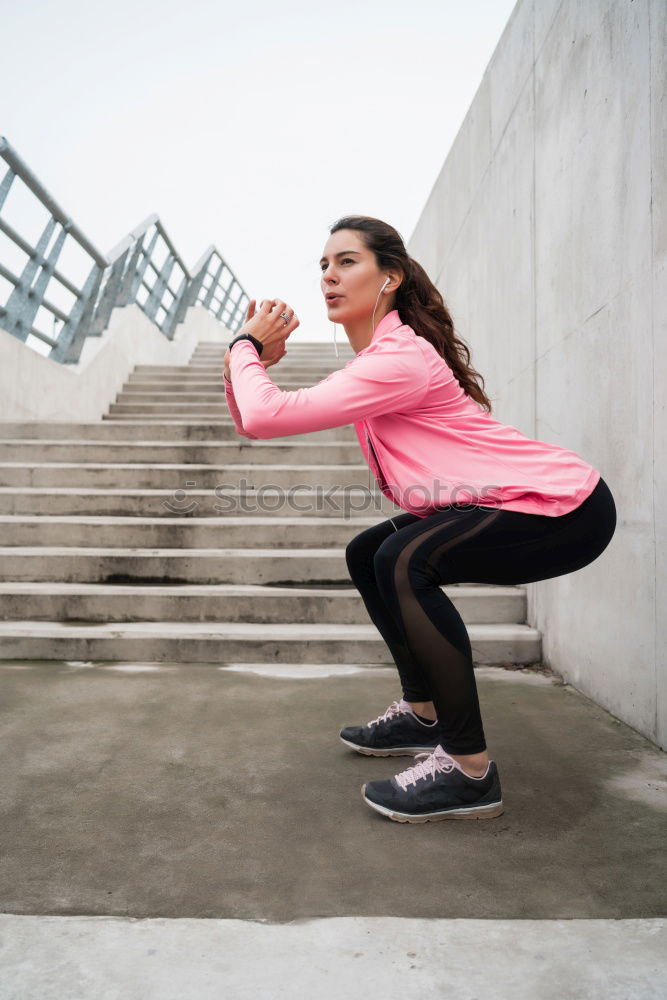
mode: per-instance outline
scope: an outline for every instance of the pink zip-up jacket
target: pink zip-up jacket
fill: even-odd
[[[570,512],[592,493],[601,474],[573,451],[526,437],[517,428],[495,420],[462,389],[451,369],[432,344],[401,321],[397,310],[392,310],[378,322],[369,345],[343,366],[313,386],[287,392],[276,387],[249,339],[235,345],[229,358],[233,384],[223,374],[226,400],[238,433],[252,439],[270,439],[353,424],[363,453],[383,494],[402,509],[423,517],[451,503],[470,503],[478,506],[554,516]]]

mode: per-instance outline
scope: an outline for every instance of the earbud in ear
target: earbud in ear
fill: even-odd
[[[381,293],[383,291],[387,284],[388,284],[391,282],[391,278],[387,278],[383,285],[381,289]]]

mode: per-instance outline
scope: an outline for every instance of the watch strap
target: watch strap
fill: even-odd
[[[241,340],[249,340],[252,342],[260,356],[263,349],[263,343],[248,333],[244,333],[237,336],[227,345],[230,350],[234,344]]]

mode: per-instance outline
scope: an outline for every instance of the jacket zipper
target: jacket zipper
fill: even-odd
[[[367,429],[366,430],[366,435],[369,454],[373,455],[379,475],[379,484],[381,491],[387,486],[385,477],[384,476],[379,461],[369,437]],[[370,477],[369,479],[369,490],[370,488]],[[369,470],[369,478],[370,476],[370,468]]]
[[[366,431],[366,442],[368,445],[368,450],[369,454],[372,454],[379,473],[380,473],[380,488],[384,494],[383,487],[387,489],[387,481],[384,476],[374,448],[368,435],[368,431]],[[371,469],[369,464],[368,469],[368,491],[370,494],[371,484]],[[394,523],[393,518],[389,518],[394,528],[394,532],[399,530]]]

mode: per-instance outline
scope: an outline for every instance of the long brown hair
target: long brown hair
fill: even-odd
[[[469,348],[455,333],[453,321],[441,294],[420,264],[408,255],[403,241],[397,230],[390,225],[376,218],[364,216],[346,216],[337,220],[329,230],[332,234],[344,228],[360,232],[363,245],[373,252],[380,269],[399,268],[404,277],[395,294],[395,306],[403,323],[409,325],[415,333],[430,342],[445,360],[464,391],[491,414],[491,403],[483,389],[484,379],[471,365]]]

